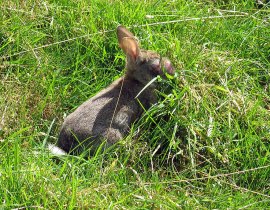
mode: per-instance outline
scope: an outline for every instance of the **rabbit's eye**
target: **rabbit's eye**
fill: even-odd
[[[160,75],[161,73],[161,68],[160,64],[152,64],[150,68],[151,72],[153,75],[154,76]]]
[[[151,69],[154,71],[158,71],[159,72],[161,67],[160,62],[160,60],[158,59],[156,59],[152,61],[151,65]]]

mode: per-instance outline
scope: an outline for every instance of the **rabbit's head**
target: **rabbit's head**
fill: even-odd
[[[117,30],[118,41],[120,46],[126,55],[127,59],[126,70],[127,68],[126,76],[131,79],[135,79],[145,85],[149,82],[155,77],[159,75],[163,77],[165,76],[165,72],[171,75],[175,74],[171,63],[169,59],[160,57],[160,55],[153,51],[140,49],[138,43],[135,38],[133,34],[124,27],[118,25]]]

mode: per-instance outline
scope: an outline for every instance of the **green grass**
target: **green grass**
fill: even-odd
[[[102,0],[88,1],[79,0],[41,1],[17,1],[13,0],[0,2],[0,188],[0,209],[32,209],[36,208],[53,209],[126,209],[267,209],[270,204],[270,82],[270,9],[266,6],[258,10],[252,1],[145,1],[106,1]],[[99,154],[86,160],[79,157],[68,157],[55,161],[43,145],[48,142],[55,143],[64,116],[72,112],[75,108],[123,74],[125,58],[118,45],[115,30],[119,24],[132,27],[131,31],[138,37],[143,48],[157,51],[162,55],[169,57],[177,70],[177,76],[167,81],[159,81],[163,88],[157,93],[160,97],[159,103],[146,112],[140,121],[135,124],[129,136],[104,154]]]

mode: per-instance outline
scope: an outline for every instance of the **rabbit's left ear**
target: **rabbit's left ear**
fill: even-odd
[[[119,45],[126,55],[130,57],[133,61],[137,61],[136,60],[139,55],[139,47],[137,42],[135,39],[134,35],[124,27],[122,26],[118,26],[117,29],[117,34]]]

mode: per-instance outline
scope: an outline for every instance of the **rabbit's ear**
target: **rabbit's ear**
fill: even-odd
[[[117,29],[117,34],[119,45],[126,55],[127,55],[134,61],[136,60],[139,54],[139,47],[137,42],[135,39],[134,35],[124,27],[122,26],[118,26]]]

